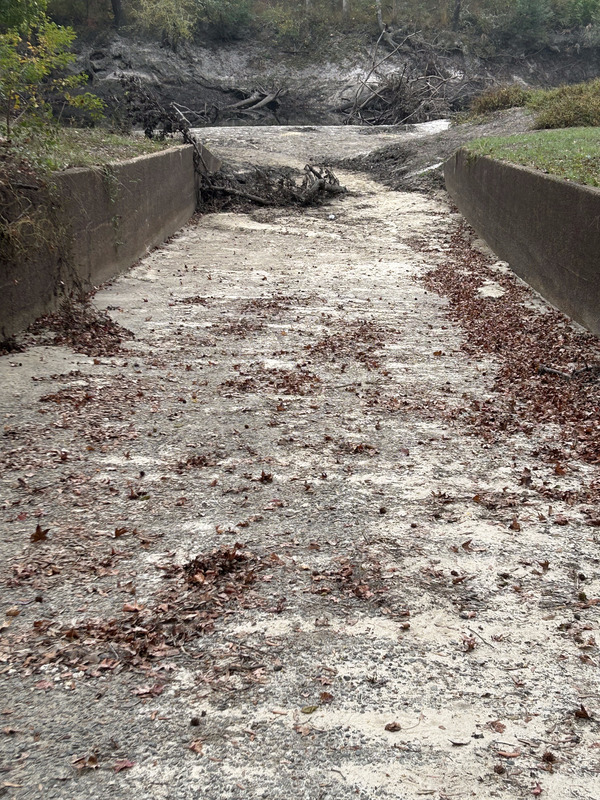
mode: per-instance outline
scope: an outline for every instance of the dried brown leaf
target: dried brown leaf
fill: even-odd
[[[397,732],[402,730],[402,725],[401,727],[400,723],[394,721],[385,725],[385,730],[389,732]]]
[[[38,522],[35,532],[31,535],[30,539],[32,542],[36,542],[47,541],[49,529],[42,529],[41,525]]]
[[[128,759],[121,759],[116,761],[113,767],[113,772],[118,773],[126,769],[129,769],[135,766],[135,762]]]
[[[589,720],[592,718],[590,714],[584,706],[585,705],[581,704],[579,709],[575,710],[574,714],[577,718]]]

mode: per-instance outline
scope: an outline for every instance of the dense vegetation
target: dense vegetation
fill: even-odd
[[[419,31],[428,38],[437,38],[441,46],[460,46],[467,43],[483,55],[490,55],[514,44],[525,48],[543,45],[559,33],[567,31],[578,38],[583,46],[600,42],[600,0],[434,0],[49,0],[49,13],[56,22],[75,26],[80,31],[93,31],[112,24],[159,38],[173,45],[182,40],[208,35],[220,40],[265,35],[283,44],[308,45],[333,32],[376,31],[381,22],[406,33]],[[25,0],[34,5],[36,0]]]
[[[0,19],[0,133],[7,151],[18,151],[23,144],[28,151],[28,144],[34,133],[38,141],[50,143],[56,107],[63,109],[67,106],[79,109],[92,121],[102,116],[104,104],[99,98],[84,89],[87,79],[85,74],[68,74],[67,69],[76,59],[70,48],[75,38],[74,29],[57,24],[46,16],[46,0],[4,0],[3,13]]]
[[[50,111],[73,106],[80,109],[79,119],[90,122],[102,112],[102,102],[85,90],[86,75],[76,76],[65,69],[75,61],[70,49],[75,36],[89,37],[116,28],[132,35],[153,38],[173,47],[186,40],[211,38],[220,41],[249,37],[262,39],[296,51],[327,46],[331,35],[362,33],[373,38],[392,30],[395,44],[404,36],[417,35],[411,42],[424,41],[437,52],[461,50],[483,56],[501,53],[511,48],[540,48],[568,32],[569,41],[577,47],[600,43],[600,0],[436,0],[0,0],[0,131],[9,141],[18,139],[19,130],[27,132],[34,123],[46,125]],[[595,114],[588,112],[593,99],[585,89],[573,116],[573,98],[558,98],[551,109],[536,108],[541,126],[570,125],[597,125]],[[480,102],[499,105],[535,104],[539,99],[530,92],[513,87]],[[565,107],[559,115],[557,105],[562,101]]]

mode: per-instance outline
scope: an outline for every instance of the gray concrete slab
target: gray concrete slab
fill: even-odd
[[[447,301],[423,287],[423,274],[449,257],[457,220],[444,201],[390,191],[360,176],[343,174],[353,194],[324,208],[206,215],[96,295],[94,303],[136,334],[116,356],[89,356],[39,344],[0,359],[2,430],[0,458],[1,639],[3,789],[7,797],[75,800],[86,798],[308,798],[312,800],[524,797],[591,798],[597,795],[597,605],[582,606],[579,593],[599,597],[598,543],[579,506],[553,499],[552,515],[569,515],[569,524],[553,525],[546,497],[522,485],[523,465],[536,469],[536,480],[577,492],[597,475],[596,469],[575,460],[564,475],[535,455],[557,432],[540,421],[531,434],[505,433],[492,445],[459,422],[458,410],[491,397],[498,364],[491,355],[465,353],[462,332],[446,315]],[[593,719],[574,715],[583,705]]]

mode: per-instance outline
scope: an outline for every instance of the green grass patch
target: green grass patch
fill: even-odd
[[[600,128],[569,128],[560,130],[547,130],[505,137],[491,137],[472,141],[465,146],[470,154],[478,156],[488,156],[501,160],[534,168],[571,181],[591,186],[600,187]]]
[[[181,144],[180,140],[151,140],[143,136],[127,136],[110,133],[100,128],[82,129],[65,129],[61,131],[60,138],[55,146],[53,155],[60,169],[72,166],[90,166],[125,160],[160,151],[177,144]]]
[[[24,161],[30,164],[34,170],[47,173],[71,167],[84,167],[99,166],[157,152],[181,143],[178,139],[151,140],[141,136],[128,136],[111,133],[99,127],[82,129],[72,128],[58,128],[55,134],[44,136],[31,136],[15,143],[5,155],[15,161]]]

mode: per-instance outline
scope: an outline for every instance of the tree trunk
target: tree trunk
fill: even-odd
[[[5,121],[6,127],[6,141],[11,145],[11,133],[12,135],[11,126],[12,104],[11,102],[12,96],[9,90],[8,96],[6,102],[6,117]]]
[[[111,0],[113,14],[115,27],[120,28],[124,21],[124,15],[123,11],[122,0]]]
[[[385,26],[383,22],[382,11],[382,5],[381,0],[375,0],[377,19],[378,26],[381,32],[385,31]]]
[[[342,0],[342,10],[344,18],[348,18],[350,11],[350,0]]]
[[[460,24],[461,8],[461,4],[462,0],[454,0],[454,7],[452,19],[452,30],[456,32],[459,28]]]

